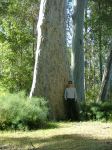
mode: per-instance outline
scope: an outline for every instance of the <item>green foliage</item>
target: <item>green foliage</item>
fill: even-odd
[[[92,102],[88,103],[81,103],[81,110],[80,114],[81,113],[80,115],[82,120],[96,120],[94,121],[98,120],[107,121],[112,121],[112,103],[110,102],[101,102],[95,103]]]
[[[99,92],[101,87],[102,75],[103,74],[109,52],[109,46],[111,41],[112,33],[111,17],[112,11],[112,2],[109,0],[91,0],[89,1],[88,2],[87,9],[85,15],[85,32],[84,36],[85,50],[85,79],[86,97],[88,101],[97,99],[98,96],[100,92]]]
[[[20,0],[22,1],[16,0],[1,0],[0,3],[0,16],[1,14],[0,21],[0,85],[4,88],[5,88],[11,92],[17,92],[23,90],[29,93],[31,85],[32,79],[32,74],[34,63],[34,58],[36,46],[36,35],[35,31],[37,22],[38,11],[39,5],[39,0],[31,0],[33,1],[27,0]]]
[[[87,90],[85,97],[86,95],[86,101],[89,102],[93,102],[94,101],[95,102],[99,94],[100,90],[100,85],[93,83],[93,85],[91,80],[91,88]],[[87,83],[86,82],[86,84],[87,84]]]
[[[0,128],[1,130],[8,129],[35,129],[39,128],[44,124],[46,123],[48,113],[48,109],[46,101],[42,98],[34,98],[30,99],[25,97],[24,93],[20,92],[22,93],[14,94],[7,94],[4,96],[0,96]]]

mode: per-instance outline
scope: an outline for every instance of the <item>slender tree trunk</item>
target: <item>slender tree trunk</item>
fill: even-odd
[[[101,27],[100,25],[99,34],[99,57],[100,71],[100,80],[102,81],[103,72],[102,65],[102,45],[101,36],[102,38],[101,31]]]
[[[84,57],[85,61],[85,67],[84,65],[85,71],[84,69],[85,73],[84,71],[85,77],[84,83],[85,89],[85,96],[86,98],[87,86],[87,81],[88,73],[86,73],[87,71],[86,70],[88,69],[87,65],[86,61],[87,62],[86,56],[87,48],[88,48],[87,45],[88,45],[87,40],[87,31],[88,27],[87,20],[87,5],[85,8],[85,16],[84,14],[85,18],[86,22],[85,21],[84,30],[84,34],[85,38],[84,39],[86,40],[84,40],[85,54],[85,59]]]
[[[101,19],[99,19],[99,33],[98,37],[99,41],[99,58],[100,72],[100,80],[102,81],[103,72],[102,65],[102,30]],[[99,10],[99,15],[101,15],[101,3],[99,0],[98,4]]]
[[[32,45],[33,53],[33,61],[35,57],[35,41],[33,41],[33,47]],[[32,25],[33,23],[33,38],[35,35],[35,22],[34,19]]]
[[[64,19],[65,11],[65,0],[41,0],[39,18],[37,26],[38,37],[37,42],[37,46],[35,62],[34,73],[32,86],[30,94],[30,97],[35,96],[39,96],[47,98],[49,102],[50,110],[50,114],[53,119],[64,119],[65,115],[64,108],[64,103],[63,96],[65,85],[68,79],[68,72],[69,72],[66,66],[66,62],[65,41],[65,17]]]
[[[112,48],[110,54],[108,58],[107,65],[104,72],[102,84],[101,91],[100,99],[103,101],[108,99],[108,95],[112,95]],[[112,98],[111,96],[110,100]]]
[[[84,100],[84,58],[83,41],[83,34],[84,18],[84,10],[87,0],[76,0],[76,6],[74,6],[73,21],[73,44],[71,58],[71,68],[73,77],[76,87],[78,95],[79,100]]]

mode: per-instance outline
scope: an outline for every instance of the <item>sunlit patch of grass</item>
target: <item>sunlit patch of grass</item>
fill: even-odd
[[[19,131],[5,132],[0,132],[0,146],[6,146],[11,148],[15,147],[13,148],[17,149],[21,148],[26,149],[30,149],[37,148],[37,150],[101,150],[112,150],[112,123],[91,122],[78,122],[80,123],[72,122],[61,122],[57,123],[50,123],[54,125],[54,128],[44,129],[33,131],[24,131],[26,132]]]

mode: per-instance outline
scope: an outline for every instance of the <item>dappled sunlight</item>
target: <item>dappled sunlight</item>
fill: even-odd
[[[66,123],[60,122],[58,128],[42,130],[31,131],[21,132],[23,131],[17,132],[1,132],[0,135],[0,145],[8,145],[11,147],[22,148],[26,149],[37,148],[40,150],[61,150],[59,149],[67,150],[72,149],[72,150],[76,149],[81,150],[99,150],[100,148],[103,150],[111,150],[112,148],[112,125],[111,123],[91,122],[78,122],[80,123],[74,122]]]

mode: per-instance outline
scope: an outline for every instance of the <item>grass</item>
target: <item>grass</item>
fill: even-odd
[[[62,122],[58,123],[55,123],[57,127],[52,129],[44,129],[33,131],[7,131],[0,132],[0,149],[6,149],[14,150],[12,149],[19,150],[17,149],[28,150],[101,150],[112,150],[112,123],[91,122],[78,122],[80,123],[72,122]]]

